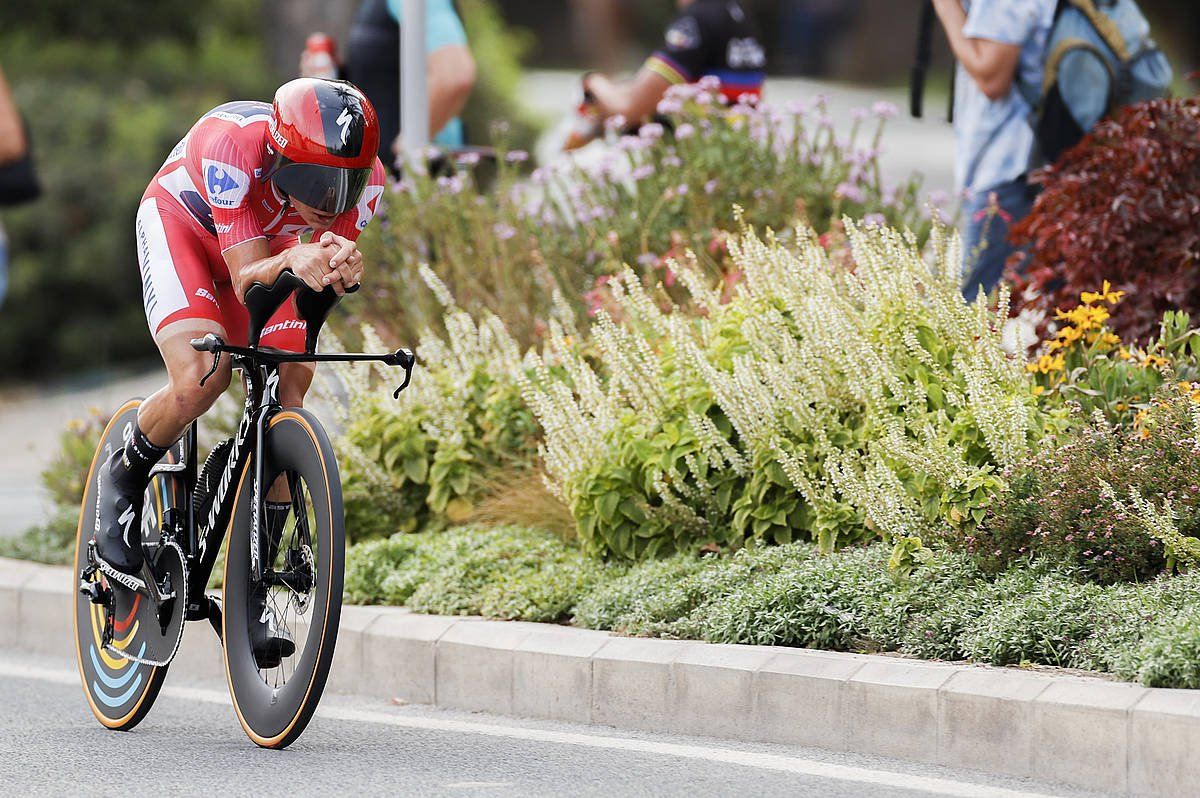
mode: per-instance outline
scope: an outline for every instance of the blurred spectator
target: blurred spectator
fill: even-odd
[[[4,74],[0,69],[0,207],[14,205],[35,199],[41,191],[34,173],[31,152],[26,128],[14,101]],[[0,304],[2,304],[7,288],[8,243],[3,227],[0,224]]]
[[[956,184],[963,193],[964,298],[973,302],[981,287],[986,294],[996,286],[1012,248],[1007,239],[1010,226],[1030,212],[1035,192],[1025,179],[1035,139],[1028,121],[1031,108],[1013,82],[1018,78],[1029,86],[1041,86],[1044,69],[1044,46],[1054,18],[1056,0],[932,0],[959,65],[954,111],[956,143]]]
[[[402,0],[363,0],[349,35],[344,77],[362,89],[377,110],[381,129],[379,157],[386,164],[394,164],[399,143],[400,121],[400,27],[403,23]],[[462,148],[465,139],[462,123],[458,117],[475,83],[476,65],[468,47],[464,28],[451,0],[426,0],[426,45],[429,106],[429,128],[435,144],[447,149]]]
[[[701,77],[714,76],[721,81],[721,92],[733,103],[744,95],[759,96],[764,78],[765,57],[753,23],[744,7],[735,0],[677,0],[678,14],[665,31],[663,44],[648,59],[631,82],[620,84],[599,73],[587,74],[583,83],[601,117],[620,116],[634,124],[652,116],[670,85],[697,82]]]
[[[859,0],[783,0],[779,6],[778,55],[779,68],[783,73],[820,77],[828,76],[831,71],[830,56],[859,11]]]

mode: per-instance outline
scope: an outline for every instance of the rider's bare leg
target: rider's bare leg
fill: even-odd
[[[168,374],[168,384],[144,401],[138,412],[138,425],[148,439],[156,445],[166,447],[178,440],[191,422],[205,413],[217,400],[229,385],[231,370],[228,358],[223,358],[218,370],[201,386],[200,381],[212,366],[213,355],[207,352],[198,352],[191,347],[190,341],[212,331],[224,339],[226,333],[219,324],[196,321],[183,329],[173,330],[156,341]]]

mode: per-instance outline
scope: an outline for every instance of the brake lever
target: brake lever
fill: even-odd
[[[199,386],[203,387],[208,379],[214,375],[218,369],[221,355],[221,351],[219,349],[214,352],[214,354],[212,366],[206,375],[203,376],[199,382]]]
[[[415,355],[410,351],[403,348],[382,359],[387,365],[399,366],[403,368],[405,372],[405,377],[402,383],[393,393],[393,398],[398,400],[400,393],[408,387],[411,381],[413,369],[415,364]]]

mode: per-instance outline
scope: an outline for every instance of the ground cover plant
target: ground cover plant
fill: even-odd
[[[962,554],[939,550],[905,578],[888,572],[889,546],[879,543],[822,556],[811,543],[745,547],[732,555],[683,553],[635,564],[601,563],[583,554],[578,545],[540,530],[510,526],[497,528],[466,527],[425,535],[399,535],[357,544],[348,552],[346,588],[348,600],[404,604],[418,611],[564,623],[625,634],[864,652],[896,652],[910,656],[1018,666],[1054,665],[1105,672],[1152,686],[1200,687],[1200,626],[1196,623],[1200,597],[1200,575],[1165,576],[1138,584],[1103,586],[1077,579],[1073,571],[1048,563],[1018,564],[993,576],[985,573]]]

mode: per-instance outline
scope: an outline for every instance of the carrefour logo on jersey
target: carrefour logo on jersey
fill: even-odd
[[[209,202],[213,205],[225,208],[233,208],[238,206],[249,190],[250,180],[246,172],[226,163],[204,159],[202,163],[204,184]]]

